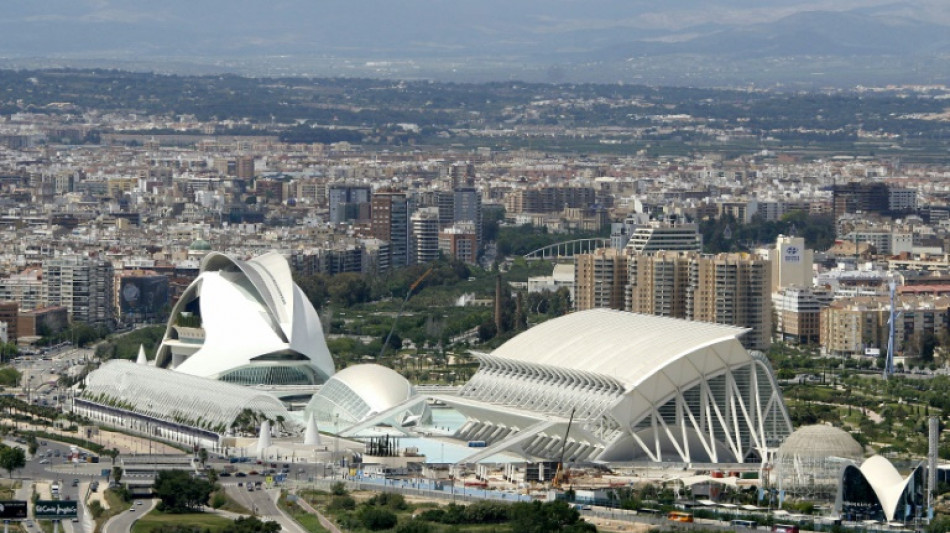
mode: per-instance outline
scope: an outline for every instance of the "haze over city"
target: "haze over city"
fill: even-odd
[[[388,531],[393,533],[767,531],[950,531],[950,186],[950,3],[924,0],[626,1],[611,0],[189,1],[52,0],[12,3],[0,8],[0,470],[0,517],[12,530],[78,533],[303,533]]]
[[[255,75],[362,76],[465,81],[517,80],[556,82],[615,82],[699,86],[731,86],[752,83],[810,88],[899,81],[918,83],[941,82],[948,74],[950,8],[945,2],[922,0],[896,2],[879,0],[818,1],[774,0],[767,2],[736,0],[651,2],[607,0],[535,0],[463,2],[424,0],[355,2],[287,0],[271,2],[209,0],[200,2],[171,1],[154,4],[112,0],[20,2],[7,4],[0,16],[0,64],[8,66],[94,66],[187,73],[231,72]]]

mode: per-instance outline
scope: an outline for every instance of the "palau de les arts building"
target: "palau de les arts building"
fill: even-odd
[[[173,309],[155,361],[155,366],[189,374],[244,385],[310,385],[324,383],[334,372],[334,364],[326,343],[317,313],[302,290],[294,283],[287,260],[278,253],[273,252],[245,261],[223,254],[213,252],[203,258],[199,275],[187,288]]]
[[[738,340],[747,329],[603,309],[578,312],[544,322],[513,338],[491,353],[473,353],[480,368],[456,394],[422,395],[396,372],[366,364],[342,371],[338,380],[316,311],[292,279],[287,260],[273,252],[246,261],[215,252],[203,259],[200,273],[174,307],[153,365],[136,365],[123,361],[108,362],[98,372],[108,372],[108,379],[91,378],[79,398],[83,413],[134,429],[169,422],[174,437],[200,432],[202,442],[214,446],[215,434],[224,437],[241,407],[262,401],[256,385],[324,385],[305,411],[305,417],[338,422],[341,436],[356,436],[382,423],[407,432],[426,423],[425,405],[432,397],[463,414],[466,420],[452,435],[462,443],[476,441],[484,444],[463,461],[477,462],[499,454],[531,460],[556,459],[562,453],[576,461],[617,462],[636,461],[686,463],[758,463],[767,458],[793,430],[770,364],[761,354],[747,351]],[[172,383],[177,373],[215,382],[213,398],[203,399],[198,382],[188,384],[192,391],[176,405],[175,388],[137,386],[135,382]],[[222,413],[213,423],[187,414],[203,410]],[[268,403],[269,416],[296,417]],[[149,395],[163,396],[160,403]]]

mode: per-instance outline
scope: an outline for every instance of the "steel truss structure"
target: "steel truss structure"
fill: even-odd
[[[472,463],[503,451],[512,451],[529,458],[552,459],[559,456],[570,410],[575,409],[575,420],[570,430],[565,456],[577,461],[635,461],[703,463],[764,461],[791,432],[791,423],[768,362],[761,354],[747,352],[737,339],[746,329],[598,309],[554,319],[514,338],[491,354],[474,354],[481,367],[455,398],[441,398],[468,417],[455,436],[468,441],[485,441],[486,448],[465,460]]]

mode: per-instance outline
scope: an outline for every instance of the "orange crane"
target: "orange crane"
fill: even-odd
[[[387,347],[393,334],[399,318],[403,312],[404,308],[410,297],[415,290],[432,272],[434,267],[430,267],[416,280],[411,284],[403,301],[394,319],[390,330],[381,348],[379,359],[381,359],[385,353]]]
[[[576,407],[571,410],[568,424],[565,433],[555,476],[552,482],[552,487],[559,490],[568,477],[568,471],[564,467],[564,457],[569,434],[572,424],[576,408]]]

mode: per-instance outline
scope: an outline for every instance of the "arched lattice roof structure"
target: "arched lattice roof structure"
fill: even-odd
[[[86,387],[80,396],[82,400],[112,408],[209,431],[223,435],[244,410],[248,410],[270,420],[276,420],[279,415],[287,421],[291,418],[283,404],[277,398],[254,389],[121,360],[113,360],[104,364],[86,377]]]
[[[374,364],[362,364],[348,367],[336,373],[313,397],[306,408],[307,414],[314,413],[320,421],[335,421],[338,415],[341,424],[355,424],[375,415],[385,412],[410,400],[415,394],[415,389],[407,379],[390,368]],[[410,414],[421,414],[425,404],[420,404],[418,408],[412,409]]]
[[[183,373],[247,385],[262,384],[273,385],[322,383],[334,373],[334,365],[326,343],[317,313],[301,289],[293,282],[288,263],[280,254],[273,252],[245,261],[213,251],[202,259],[201,272],[174,306],[156,357],[156,365]]]
[[[578,460],[628,461],[635,460],[698,462],[730,462],[759,461],[791,433],[791,424],[767,359],[744,349],[738,339],[746,329],[596,308],[547,321],[510,340],[490,354],[474,354],[481,366],[455,399],[444,398],[469,418],[457,434],[462,439],[487,441],[487,449],[468,459],[477,460],[506,449],[537,458],[558,458],[569,412],[576,413],[565,454]]]
[[[828,425],[812,425],[801,427],[791,434],[779,448],[775,460],[775,478],[778,487],[791,495],[813,497],[833,497],[837,490],[842,468],[846,465],[863,459],[863,447],[847,431]]]

